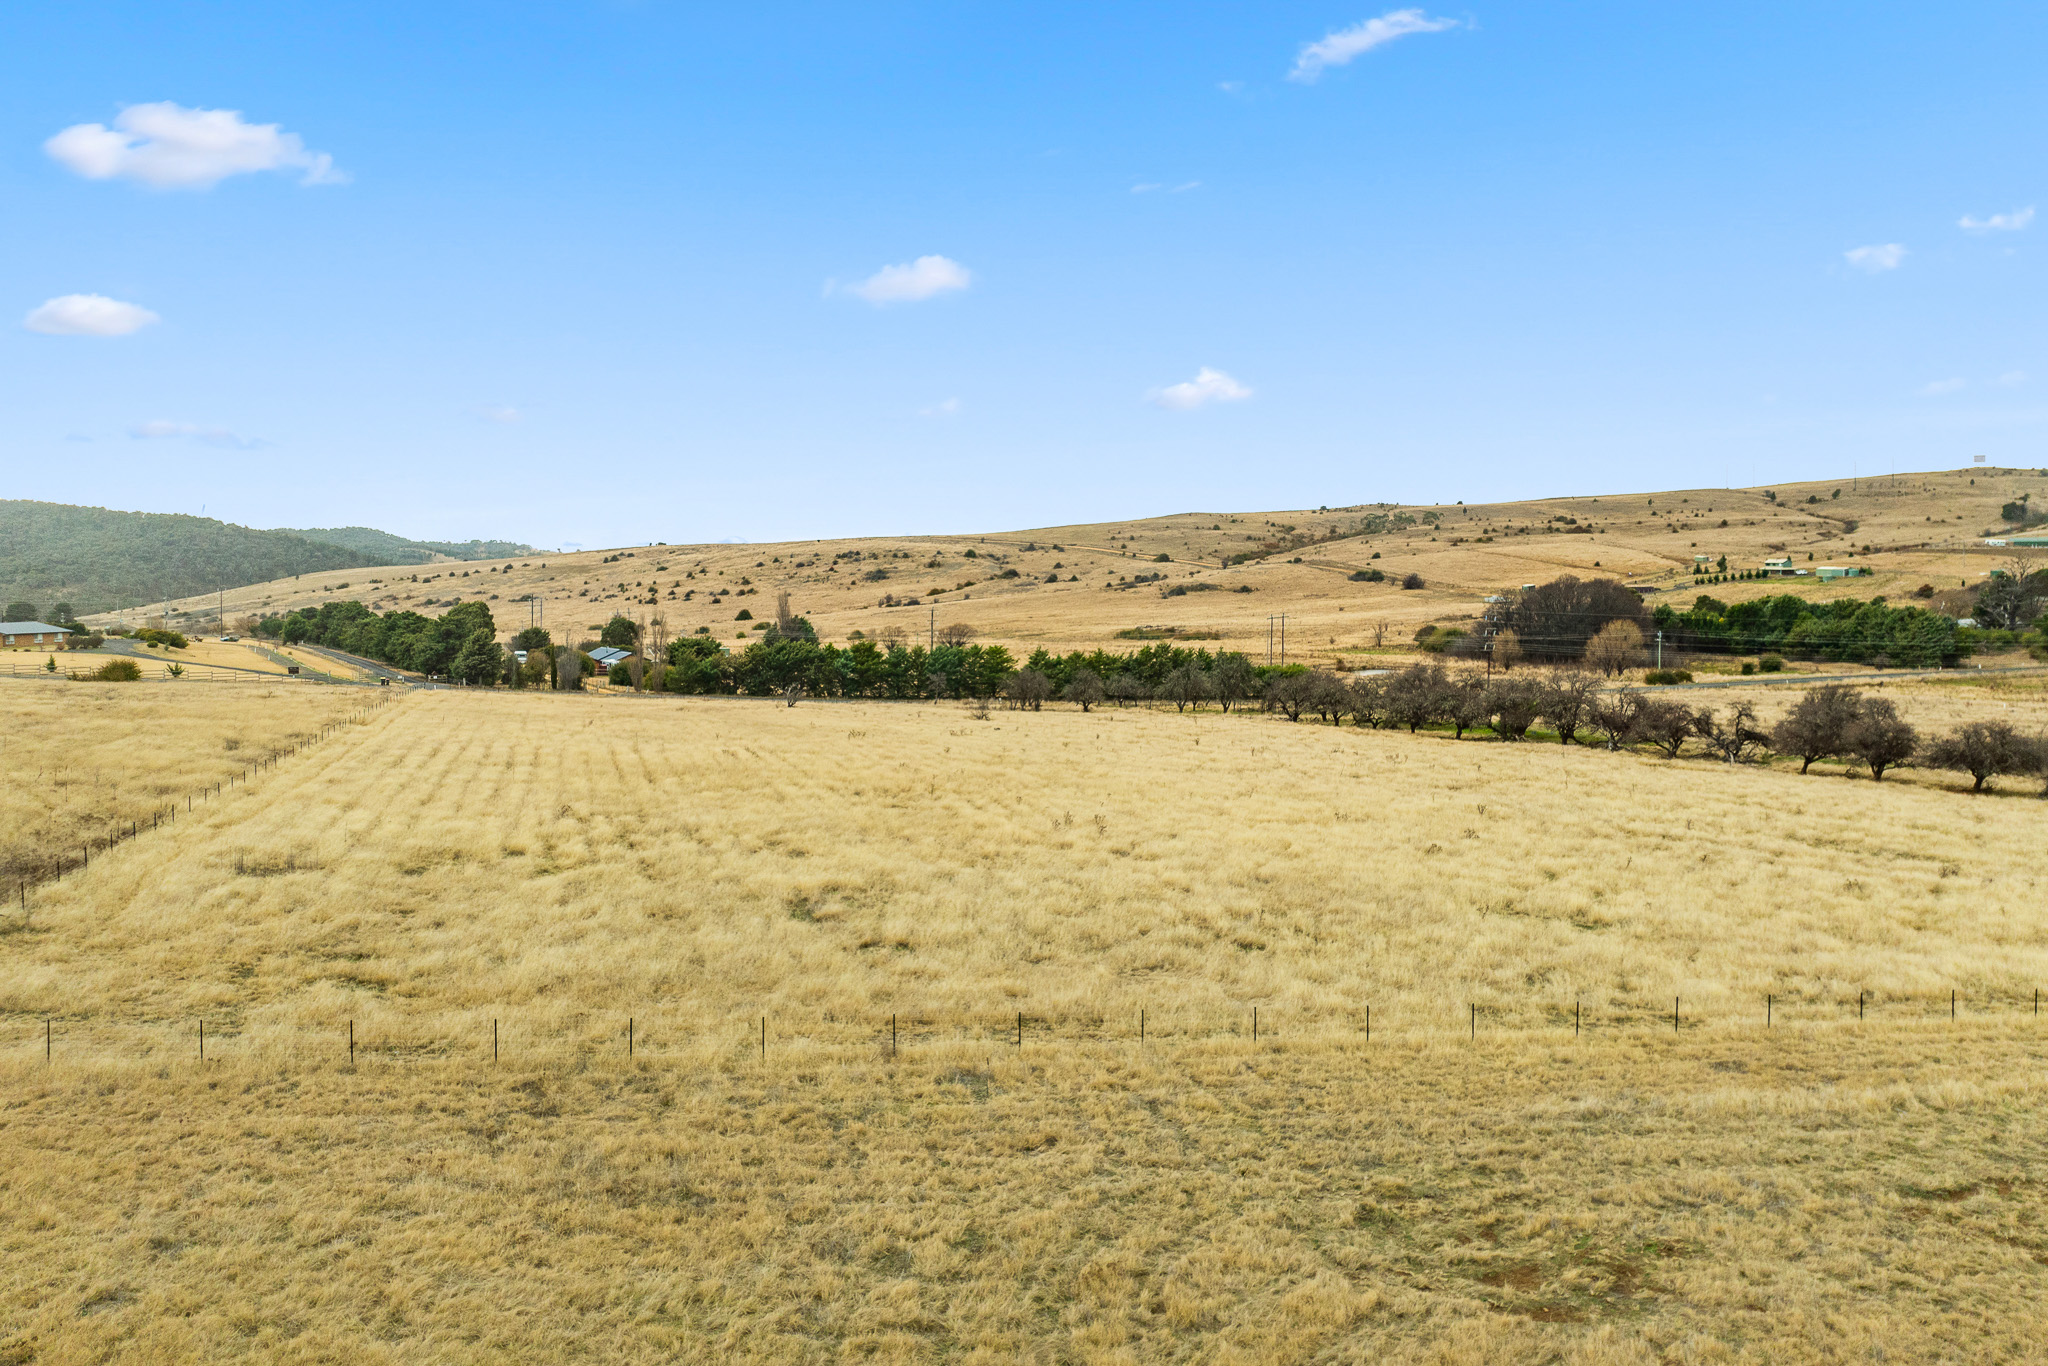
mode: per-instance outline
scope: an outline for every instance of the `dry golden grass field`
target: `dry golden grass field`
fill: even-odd
[[[2042,1359],[2048,1022],[2032,1012],[2048,969],[2036,798],[1593,752],[1151,710],[973,714],[939,706],[447,692],[408,694],[184,818],[36,891],[0,938],[0,1360],[529,1361],[2017,1361]],[[74,750],[118,751],[139,706],[232,705],[253,692],[3,685]],[[222,716],[163,719],[150,762],[195,771],[218,756]],[[1976,695],[1921,689],[1912,706],[1967,709]]]
[[[152,815],[312,738],[324,727],[377,700],[352,691],[281,684],[212,685],[191,681],[143,684],[80,684],[57,679],[0,682],[8,733],[0,751],[6,766],[0,788],[0,887],[12,899],[21,879],[45,876],[54,863],[74,864],[88,841],[96,847],[132,822],[148,823]],[[75,667],[94,655],[59,655],[60,665]]]
[[[1168,627],[1221,648],[1264,652],[1270,615],[1288,613],[1289,657],[1325,664],[1406,642],[1420,624],[1472,618],[1490,593],[1567,573],[1616,576],[1691,600],[1693,556],[1728,557],[1731,568],[1757,568],[1768,554],[1790,554],[1802,570],[1830,564],[1868,568],[1871,576],[1823,586],[1813,577],[1719,584],[1709,591],[1726,602],[1787,591],[1825,599],[1907,594],[1924,583],[1943,590],[1977,582],[2007,556],[1982,544],[2004,502],[2048,490],[2043,470],[1975,467],[1886,478],[1424,507],[1371,504],[1279,512],[1199,513],[1040,529],[762,544],[642,546],[486,562],[336,571],[230,590],[224,597],[226,620],[343,599],[435,615],[461,600],[485,600],[505,637],[527,625],[534,596],[558,641],[594,632],[614,613],[664,618],[671,635],[706,629],[733,647],[750,633],[738,610],[771,617],[777,591],[786,590],[824,639],[922,634],[933,624],[963,623],[1012,648],[1098,649],[1131,627]],[[216,596],[170,604],[175,621],[215,622]],[[1412,523],[1361,534],[1362,519],[1376,515]],[[1382,583],[1350,582],[1350,573],[1376,567],[1393,577]],[[1428,585],[1412,592],[1396,584],[1412,571]],[[1177,583],[1199,590],[1168,599],[1160,591]],[[1249,554],[1262,558],[1225,568],[1225,558]]]

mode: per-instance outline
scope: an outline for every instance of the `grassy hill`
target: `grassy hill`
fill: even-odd
[[[525,554],[528,548],[507,541],[415,542],[370,528],[258,530],[191,515],[124,511],[23,500],[0,500],[0,593],[8,601],[29,601],[45,614],[64,602],[81,615],[186,598],[212,600],[214,594],[246,585],[369,566],[425,563],[437,555],[462,560]]]
[[[468,561],[510,557],[533,553],[534,548],[520,543],[497,540],[473,540],[465,542],[435,542],[410,540],[375,528],[353,526],[337,528],[279,529],[285,533],[342,547],[369,557],[368,563],[387,565],[428,563],[438,556]]]
[[[198,516],[124,511],[22,500],[0,500],[0,585],[9,601],[27,600],[44,612],[64,601],[81,614],[209,593],[246,584],[377,563],[370,555],[285,532],[256,530]]]
[[[537,616],[562,635],[592,632],[614,612],[664,619],[672,636],[705,629],[735,646],[785,591],[825,639],[912,637],[956,623],[1017,649],[1088,649],[1165,636],[1263,655],[1284,613],[1288,659],[1328,665],[1406,643],[1421,624],[1453,625],[1477,615],[1487,595],[1566,574],[1622,578],[1684,606],[1701,590],[1727,602],[1786,592],[1823,599],[1911,595],[1924,584],[1943,591],[1978,582],[2010,555],[1982,543],[2001,528],[2001,507],[2028,494],[2048,498],[2048,477],[2039,470],[1978,467],[1881,479],[1561,496],[1513,503],[1373,504],[1266,512],[1189,512],[1136,520],[1030,529],[744,545],[665,545],[518,556],[397,573],[331,572],[254,585],[226,595],[228,616],[272,614],[341,597],[433,615],[460,601],[484,600],[507,632]],[[1694,588],[1694,555],[1754,569],[1768,556],[1790,555],[1802,571],[1833,563],[1868,570],[1868,577],[1824,585],[1816,575]],[[196,615],[215,611],[211,597],[183,605]],[[1422,588],[1400,587],[1414,573]]]

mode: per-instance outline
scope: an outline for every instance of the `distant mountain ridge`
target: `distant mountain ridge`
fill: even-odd
[[[427,561],[436,553],[461,560],[531,553],[511,542],[432,543],[411,541],[369,528],[347,528],[336,531],[258,530],[199,516],[126,511],[25,500],[0,500],[0,599],[33,602],[44,614],[61,602],[80,614],[123,609],[319,571]],[[354,546],[333,538],[351,536]]]
[[[465,542],[415,541],[373,528],[354,526],[341,528],[277,529],[284,533],[332,545],[374,557],[370,562],[377,564],[426,563],[436,554],[457,560],[476,560],[504,558],[537,553],[536,548],[520,543],[497,540],[473,540]]]

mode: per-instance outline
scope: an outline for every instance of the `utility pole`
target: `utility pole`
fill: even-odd
[[[1656,668],[1661,671],[1662,669],[1662,661],[1661,657],[1663,640],[1663,632],[1661,629],[1656,632]]]
[[[1268,667],[1274,663],[1275,622],[1277,622],[1279,653],[1279,663],[1285,665],[1285,630],[1286,614],[1269,614]]]

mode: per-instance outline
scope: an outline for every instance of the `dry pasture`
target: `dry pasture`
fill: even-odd
[[[2032,1360],[2048,1251],[2039,1118],[2048,1027],[2028,1007],[2048,968],[2033,801],[1526,745],[1480,745],[1238,716],[954,708],[446,692],[409,695],[180,823],[41,890],[0,939],[0,1351],[21,1362],[246,1357],[273,1360],[1785,1361]],[[124,722],[92,689],[51,688],[74,743]]]

